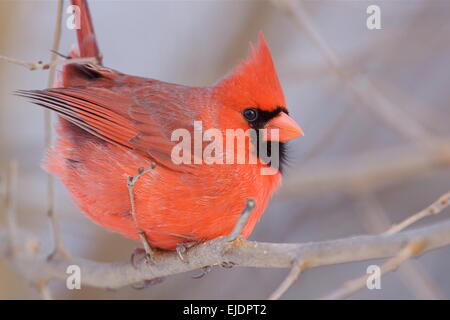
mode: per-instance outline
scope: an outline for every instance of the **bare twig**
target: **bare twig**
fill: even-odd
[[[1,210],[6,209],[7,203],[8,183],[7,179],[8,173],[7,175],[7,170],[0,167],[0,208]]]
[[[49,218],[54,242],[54,248],[52,252],[48,258],[52,258],[56,255],[67,255],[63,245],[58,217],[55,211],[55,202],[54,179],[50,173],[47,173],[47,214]],[[63,4],[63,0],[59,0],[57,8],[57,17],[55,27],[52,50],[51,62],[50,64],[54,63],[57,59],[57,54],[60,45],[61,31]],[[51,147],[52,139],[52,116],[50,110],[44,110],[44,137],[45,145],[48,150]],[[55,79],[55,65],[51,65],[49,68],[49,73],[47,87],[52,87]]]
[[[87,63],[98,64],[97,58],[93,57],[74,58],[62,59],[58,59],[56,58],[47,63],[45,63],[42,61],[33,62],[29,62],[13,58],[0,55],[0,59],[7,62],[21,66],[22,66],[31,71],[36,70],[48,70],[56,67],[60,65],[72,64],[73,63],[78,63],[82,64]],[[58,54],[57,52],[53,54]],[[53,84],[53,81],[50,83]]]
[[[299,260],[294,262],[292,267],[288,275],[274,292],[270,295],[268,299],[271,300],[276,300],[280,299],[283,294],[294,284],[305,267],[303,261]]]
[[[41,296],[43,300],[53,300],[53,298],[49,285],[48,281],[44,280],[37,283],[33,283],[33,286],[37,289]]]
[[[349,118],[349,114],[351,114],[351,109],[353,109],[355,105],[353,104],[347,106],[328,129],[326,131],[323,135],[319,137],[317,142],[313,146],[307,153],[305,156],[303,156],[300,162],[301,166],[305,166],[321,152],[334,142],[339,134],[339,132],[343,127]]]
[[[399,268],[399,277],[402,281],[406,287],[407,287],[413,292],[417,299],[424,300],[424,299],[429,300],[431,299],[436,300],[446,300],[448,299],[443,291],[440,287],[438,283],[432,278],[429,271],[427,271],[422,263],[416,260],[409,259],[402,264]]]
[[[450,167],[450,141],[446,140],[436,145],[425,152],[417,147],[401,147],[394,150],[381,152],[377,151],[359,156],[346,159],[332,159],[333,165],[310,165],[294,172],[285,179],[279,197],[296,197],[300,194],[304,195],[327,191],[349,192],[353,194],[360,186],[369,187],[374,190],[396,183],[421,176],[436,170]]]
[[[254,199],[249,198],[246,202],[245,207],[241,213],[231,233],[225,237],[230,241],[228,242],[232,242],[240,238],[241,233],[247,222],[256,204]],[[197,242],[193,241],[191,242],[183,243],[179,243],[176,248],[176,251],[181,261],[187,263],[188,261],[184,253],[190,248],[197,244]],[[204,276],[206,269],[208,273],[211,271],[210,266],[204,266],[205,270],[201,271]],[[195,276],[196,279],[200,277]]]
[[[277,7],[284,10],[288,15],[292,17],[296,24],[304,30],[309,38],[318,48],[324,56],[329,65],[341,79],[345,81],[358,100],[391,126],[393,128],[409,138],[416,143],[419,142],[427,146],[431,145],[433,141],[433,137],[420,125],[406,113],[400,109],[382,94],[370,80],[361,76],[359,77],[358,81],[350,74],[337,55],[318,31],[311,18],[300,1],[288,0],[271,0]]]
[[[249,217],[255,206],[255,202],[253,199],[249,199],[246,201],[246,205],[239,218],[232,232],[227,236],[228,240],[229,241],[233,241],[237,239],[240,235],[247,222]]]
[[[415,260],[406,260],[398,267],[398,276],[405,286],[410,289],[413,294],[419,299],[444,299],[445,296],[438,286],[424,269],[419,261]],[[357,203],[358,205],[358,212],[362,213],[366,228],[369,232],[376,233],[380,233],[388,228],[391,224],[386,212],[383,209],[373,193],[362,191],[361,198]]]
[[[17,223],[17,208],[18,190],[17,186],[18,180],[18,166],[17,162],[13,161],[9,163],[7,175],[6,184],[6,195],[5,199],[6,207],[8,232],[9,234],[11,251],[14,256],[18,254],[19,243],[19,239]]]
[[[426,208],[409,217],[398,224],[394,225],[385,232],[387,234],[391,234],[396,233],[406,228],[419,220],[424,218],[428,216],[435,215],[439,213],[450,205],[450,191],[440,197],[440,198]]]
[[[146,236],[145,231],[139,228],[137,224],[136,217],[135,197],[134,192],[134,187],[135,183],[139,180],[141,176],[151,171],[155,168],[155,164],[152,163],[150,168],[145,169],[141,168],[138,169],[138,173],[134,176],[128,176],[127,186],[129,194],[130,203],[131,209],[131,214],[138,234],[140,238],[144,248],[146,255],[146,262],[153,262],[153,252],[149,243]]]
[[[389,260],[384,264],[380,268],[380,276],[394,270],[400,266],[403,262],[412,257],[420,253],[425,249],[426,245],[424,241],[420,240],[421,241],[415,241],[410,243],[395,256]],[[351,295],[361,289],[367,285],[367,280],[370,275],[368,274],[360,277],[356,279],[349,281],[339,288],[330,294],[324,297],[323,299],[330,300],[343,299]]]

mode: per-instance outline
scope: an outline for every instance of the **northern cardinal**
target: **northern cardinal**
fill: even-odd
[[[212,86],[192,87],[124,74],[98,64],[66,64],[62,70],[62,76],[56,88],[18,92],[36,104],[52,110],[58,114],[57,137],[44,162],[44,168],[62,181],[78,206],[87,216],[100,225],[134,240],[140,240],[138,230],[143,230],[150,246],[173,251],[180,243],[205,241],[231,233],[248,199],[254,198],[256,205],[242,232],[242,237],[248,237],[263,213],[271,196],[280,184],[281,170],[271,175],[262,175],[260,169],[271,165],[260,162],[253,164],[174,164],[170,156],[175,143],[171,138],[171,133],[178,128],[184,128],[193,133],[193,121],[202,121],[203,128],[234,129],[278,128],[280,153],[283,158],[285,142],[304,133],[289,115],[285,100],[266,41],[260,32],[258,45],[252,47],[248,56],[227,76]],[[70,57],[96,57],[101,60],[87,3],[81,0],[72,0],[72,4],[80,7],[81,28],[77,30],[79,52],[71,51]],[[135,218],[133,220],[127,184],[128,177],[136,175],[139,168],[149,168],[156,165],[154,169],[143,174],[134,186]]]

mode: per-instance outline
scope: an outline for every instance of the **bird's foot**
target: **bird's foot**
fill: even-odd
[[[236,263],[230,261],[226,261],[221,263],[221,267],[226,268],[224,269],[229,269],[233,268],[236,264]]]
[[[142,260],[144,260],[146,264],[150,265],[155,263],[155,260],[152,254],[147,253],[145,249],[143,248],[137,247],[132,253],[130,258],[130,262],[132,266],[136,269],[137,269]]]
[[[155,264],[154,253],[147,239],[145,232],[142,230],[138,230],[138,233],[142,243],[144,252],[145,252],[145,256],[144,256],[146,264]]]
[[[197,244],[197,242],[184,242],[182,243],[178,243],[176,249],[177,255],[181,262],[185,263],[189,263],[189,261],[187,257],[186,258],[186,253],[189,248],[191,248]]]

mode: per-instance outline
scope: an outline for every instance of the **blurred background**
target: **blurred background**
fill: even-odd
[[[450,189],[450,0],[351,1],[261,1],[90,1],[90,8],[105,65],[126,73],[194,86],[211,84],[228,72],[247,52],[249,41],[256,41],[258,32],[263,30],[270,47],[291,113],[307,134],[290,144],[290,165],[285,174],[284,182],[250,239],[268,242],[309,242],[379,232],[424,208]],[[52,239],[47,216],[46,173],[39,167],[45,151],[43,110],[11,94],[16,89],[42,89],[46,87],[48,71],[29,71],[22,67],[0,61],[0,168],[4,171],[12,159],[19,163],[19,187],[18,216],[20,226],[40,240],[42,252],[50,252]],[[201,279],[192,279],[196,272],[171,276],[162,283],[144,290],[127,287],[115,291],[84,287],[80,290],[67,291],[63,282],[51,282],[50,289],[57,299],[266,299],[285,277],[289,270],[239,268],[227,269],[218,267]],[[56,1],[0,0],[0,55],[28,61],[49,61],[57,8]],[[382,278],[382,290],[360,290],[353,299],[433,299],[450,297],[450,247],[427,253]],[[102,229],[87,219],[73,204],[66,190],[56,182],[56,210],[59,215],[64,244],[72,254],[103,262],[126,261],[138,244]],[[285,295],[284,299],[313,299],[322,297],[349,280],[364,274],[368,265],[384,261],[367,261],[308,269]],[[39,299],[39,293],[5,261],[0,260],[0,299]],[[374,4],[381,8],[381,30],[368,30],[366,23],[368,6]],[[75,32],[64,27],[68,14],[64,14],[60,51],[66,54],[75,40]],[[449,216],[448,210],[439,216],[429,218],[414,227],[437,222]],[[4,227],[5,215],[1,208],[0,221]]]

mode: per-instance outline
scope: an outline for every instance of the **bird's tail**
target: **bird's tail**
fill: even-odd
[[[71,0],[73,6],[78,6],[80,15],[79,18],[80,24],[77,30],[77,36],[79,52],[79,57],[96,57],[99,63],[101,64],[102,56],[98,47],[95,34],[94,29],[88,5],[86,0]]]

